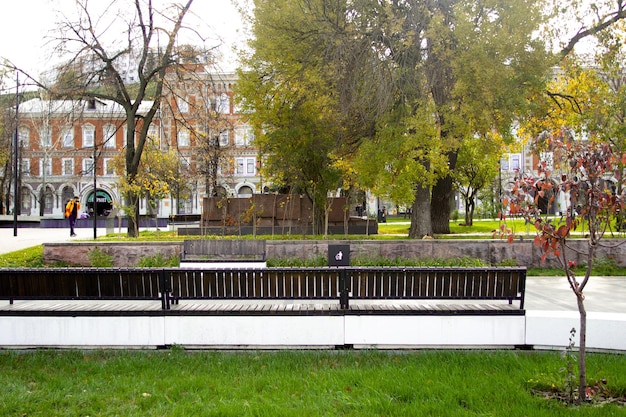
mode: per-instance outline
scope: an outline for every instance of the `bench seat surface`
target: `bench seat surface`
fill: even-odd
[[[352,304],[348,310],[342,311],[338,303],[296,301],[252,302],[226,301],[215,302],[200,300],[185,300],[171,306],[171,310],[162,310],[160,301],[114,301],[54,300],[28,301],[17,301],[13,304],[0,304],[0,316],[23,315],[71,315],[157,315],[161,316],[174,315],[338,315],[458,315],[522,314],[526,312],[513,304],[503,303],[467,302],[457,303],[407,303],[397,302]]]

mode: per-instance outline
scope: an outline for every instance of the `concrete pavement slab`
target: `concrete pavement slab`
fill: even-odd
[[[530,310],[563,311],[578,311],[576,298],[564,275],[555,277],[527,277],[525,309]],[[605,277],[593,276],[584,290],[585,300],[585,309],[589,312],[626,313],[626,277],[616,276]]]
[[[0,228],[0,254],[7,253],[46,243],[58,243],[80,240],[93,239],[93,229],[80,228],[76,229],[77,237],[70,237],[69,228],[17,228],[17,236],[14,236],[14,228]],[[105,229],[97,229],[98,235],[102,236],[106,233]]]

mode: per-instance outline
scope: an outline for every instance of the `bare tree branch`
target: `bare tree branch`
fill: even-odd
[[[626,3],[622,0],[617,0],[617,10],[608,14],[605,18],[606,20],[599,19],[599,22],[595,25],[589,28],[582,28],[577,32],[575,36],[571,38],[567,45],[560,51],[559,55],[561,60],[571,53],[578,42],[585,38],[596,34],[607,28],[626,17]]]

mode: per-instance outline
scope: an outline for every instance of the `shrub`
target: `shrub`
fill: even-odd
[[[179,266],[180,262],[177,256],[173,256],[169,258],[165,258],[161,253],[157,253],[156,255],[152,256],[147,256],[140,258],[137,264],[138,267],[152,268],[161,267],[175,267]]]
[[[108,254],[99,248],[97,246],[88,252],[88,256],[91,262],[92,267],[103,267],[101,268],[113,267],[113,256]]]
[[[382,257],[369,257],[365,256],[352,258],[351,262],[351,266],[367,267],[365,266],[374,267],[378,266],[397,267],[436,266],[486,267],[490,265],[479,259],[466,257],[448,259],[438,258],[433,259],[403,258],[397,258],[393,259]],[[322,267],[328,265],[327,257],[319,256],[311,259],[288,258],[282,259],[268,259],[266,264],[270,267]]]

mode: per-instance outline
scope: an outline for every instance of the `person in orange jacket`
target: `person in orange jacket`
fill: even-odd
[[[70,236],[72,237],[76,236],[75,231],[74,233],[74,228],[80,207],[79,197],[74,195],[74,199],[68,201],[65,207],[65,217],[68,219],[70,228]]]

